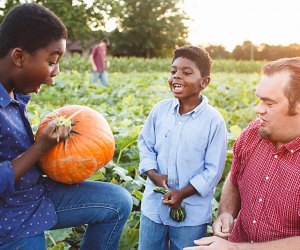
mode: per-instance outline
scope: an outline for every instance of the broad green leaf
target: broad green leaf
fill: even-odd
[[[105,180],[105,176],[102,171],[99,171],[95,172],[92,176],[87,179],[90,180],[94,180],[94,181],[96,180],[101,181]]]
[[[233,135],[234,139],[237,139],[240,134],[241,134],[242,130],[238,125],[234,125],[230,127],[230,133]]]
[[[143,196],[143,195],[144,194],[139,191],[135,189],[135,190],[132,191],[133,196],[134,195],[141,201]]]

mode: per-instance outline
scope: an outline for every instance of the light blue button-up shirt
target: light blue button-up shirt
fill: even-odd
[[[146,184],[141,207],[142,213],[155,222],[173,226],[193,226],[200,225],[211,222],[211,217],[212,211],[211,204],[214,194],[214,188],[217,184],[222,174],[225,163],[227,147],[227,134],[226,125],[223,118],[217,110],[208,104],[208,100],[205,96],[201,96],[202,102],[195,109],[188,113],[183,115],[179,115],[179,100],[174,98],[162,101],[155,105],[147,119],[138,140],[138,144],[140,152],[140,173],[144,173],[150,169],[154,169],[159,173],[169,176],[167,184],[170,189],[181,189],[191,184],[198,192],[198,193],[184,199],[181,205],[185,208],[187,216],[183,222],[175,222],[170,216],[170,207],[162,204],[162,194],[153,192],[154,183],[148,178]]]

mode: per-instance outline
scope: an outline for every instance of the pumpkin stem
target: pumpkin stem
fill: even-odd
[[[82,111],[84,110],[82,109],[80,109],[78,110],[67,118],[66,119],[64,115],[58,115],[55,111],[54,114],[54,118],[57,122],[57,127],[62,126],[73,126],[79,121],[73,121],[72,123],[71,119],[73,118]]]
[[[72,121],[71,120],[71,119],[81,112],[83,109],[80,109],[78,110],[66,119],[65,120],[61,122],[60,126],[65,125],[69,124],[67,123]]]

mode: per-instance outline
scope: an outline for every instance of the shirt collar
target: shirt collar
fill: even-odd
[[[201,96],[202,100],[200,104],[198,106],[188,113],[189,114],[191,114],[193,119],[199,115],[206,107],[208,104],[208,100],[206,96],[202,95]],[[173,101],[172,106],[173,114],[177,113],[180,105],[179,100],[178,98],[174,98]]]
[[[284,145],[284,146],[288,151],[292,153],[300,150],[300,136],[299,136],[290,142]]]
[[[14,93],[15,95],[15,100],[8,94],[6,90],[0,82],[0,107],[4,107],[8,106],[11,102],[21,103],[25,105],[28,103],[31,97],[30,95],[25,95],[18,93]]]
[[[0,82],[0,105],[1,107],[5,107],[9,105],[9,104],[12,100],[12,99],[9,94],[8,94],[6,90]]]

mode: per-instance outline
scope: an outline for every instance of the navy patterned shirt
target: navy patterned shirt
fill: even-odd
[[[17,157],[29,148],[34,142],[34,137],[27,117],[26,106],[30,98],[29,94],[27,96],[15,93],[15,100],[11,98],[0,82],[0,244],[26,237],[37,235],[50,228],[56,223],[57,218],[53,204],[47,196],[47,183],[44,182],[41,173],[37,167],[33,166],[17,181],[14,180],[14,171],[11,165],[10,161]]]

